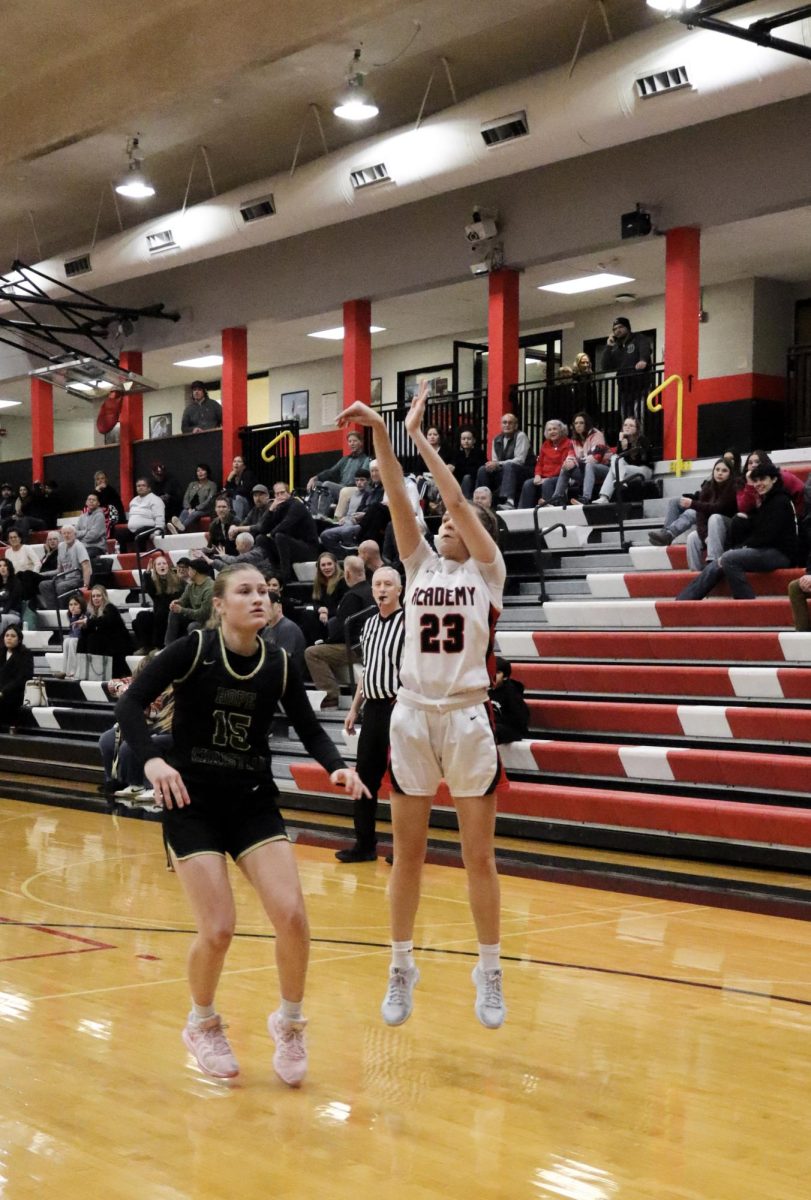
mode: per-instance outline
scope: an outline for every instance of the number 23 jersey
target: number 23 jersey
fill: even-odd
[[[403,561],[406,572],[405,611],[405,645],[401,670],[401,688],[426,702],[462,701],[473,704],[485,701],[494,669],[493,652],[495,625],[502,608],[506,568],[501,554],[497,549],[495,560],[488,565],[469,558],[462,563],[442,558],[422,539],[414,553]]]

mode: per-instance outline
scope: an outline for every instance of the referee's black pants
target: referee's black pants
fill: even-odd
[[[357,773],[371,794],[370,798],[362,797],[354,802],[353,820],[357,845],[360,850],[370,852],[376,849],[375,822],[378,790],[388,765],[389,749],[389,732],[394,700],[380,700],[368,699],[365,703],[358,741],[356,767]]]

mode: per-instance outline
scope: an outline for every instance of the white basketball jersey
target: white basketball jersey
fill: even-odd
[[[503,605],[503,592],[506,570],[503,558],[498,550],[493,564],[483,564],[470,558],[464,563],[443,559],[422,539],[413,555],[404,560],[406,588],[403,604],[405,615],[405,646],[401,670],[401,685],[426,700],[438,702],[471,694],[471,704],[484,698],[494,673],[493,652],[495,625]]]

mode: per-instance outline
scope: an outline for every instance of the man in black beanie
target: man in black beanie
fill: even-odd
[[[221,405],[216,401],[210,398],[204,383],[200,379],[191,383],[191,400],[182,413],[181,430],[182,434],[195,433],[220,428],[222,424],[222,412]]]
[[[641,419],[641,405],[644,397],[653,385],[651,373],[652,361],[652,348],[650,340],[643,334],[633,333],[628,317],[621,316],[614,319],[612,330],[602,354],[601,367],[602,372],[615,372],[618,378],[618,394],[621,417],[632,416]]]

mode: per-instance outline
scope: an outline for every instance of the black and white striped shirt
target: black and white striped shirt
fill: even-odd
[[[381,700],[395,698],[399,687],[399,677],[403,653],[405,632],[403,608],[399,608],[395,612],[384,618],[379,613],[366,621],[361,636],[361,648],[364,667],[363,682],[363,694],[366,699]]]

